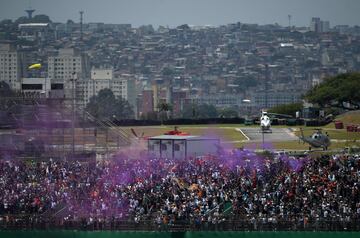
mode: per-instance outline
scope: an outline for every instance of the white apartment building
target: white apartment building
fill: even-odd
[[[197,97],[193,99],[193,102],[200,105],[201,104],[206,104],[213,105],[218,108],[236,107],[240,105],[241,103],[241,98],[239,95],[233,94],[213,94],[209,95],[204,95]]]
[[[70,79],[73,79],[74,75],[78,77],[82,76],[84,72],[84,65],[81,55],[73,49],[60,49],[57,56],[50,56],[48,59],[48,77],[54,82],[64,82]]]
[[[255,107],[262,108],[271,108],[280,105],[294,103],[300,102],[302,98],[302,92],[296,91],[297,92],[285,91],[280,91],[274,92],[270,91],[266,93],[264,92],[257,92],[253,93],[251,101]]]
[[[86,77],[87,64],[86,57],[82,55],[76,50],[72,48],[67,48],[65,49],[60,49],[57,56],[50,56],[48,59],[48,78],[51,80],[52,84],[63,84],[63,88],[64,94],[66,98],[73,98],[73,91],[75,86],[72,80],[80,80]]]
[[[0,81],[5,81],[12,89],[16,90],[20,90],[21,86],[20,79],[20,58],[19,54],[13,46],[9,44],[0,44]]]

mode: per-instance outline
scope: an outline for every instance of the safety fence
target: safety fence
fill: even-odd
[[[165,232],[123,231],[98,231],[94,232],[90,231],[63,230],[41,231],[0,231],[0,238],[10,238],[14,237],[19,238],[60,238],[64,237],[69,238],[108,238],[112,237],[123,238],[140,238],[144,237],[149,238],[216,238],[224,237],[231,238],[304,238],[302,237],[311,238],[357,238],[360,236],[360,232],[314,232],[274,231],[254,231],[250,232],[244,231],[198,231],[176,232]]]
[[[151,220],[135,222],[112,219],[113,220],[98,220],[90,221],[86,219],[76,221],[68,220],[45,220],[36,218],[34,219],[15,219],[10,221],[0,220],[0,230],[73,230],[96,231],[108,230],[131,231],[158,231],[173,232],[196,231],[360,231],[360,220],[343,221],[335,220],[320,220],[307,222],[301,221],[282,220],[266,221],[251,219],[253,220],[227,220],[203,222],[199,220],[183,221],[179,221],[167,223],[160,221]]]

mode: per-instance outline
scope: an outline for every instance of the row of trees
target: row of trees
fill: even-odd
[[[91,97],[90,101],[87,105],[85,110],[91,114],[98,119],[103,120],[111,120],[134,119],[134,112],[129,102],[120,97],[116,97],[110,89],[104,89],[99,91],[98,95]]]
[[[188,119],[211,118],[219,118],[217,117],[226,118],[233,118],[238,117],[238,111],[234,108],[217,109],[214,105],[203,104],[197,105],[199,104],[190,104],[184,106],[180,116],[182,118]],[[173,109],[171,104],[165,103],[160,103],[158,106],[158,112],[152,112],[142,115],[141,114],[141,119],[156,120],[165,120],[171,118],[172,111]]]
[[[356,110],[360,109],[360,73],[348,73],[346,74],[342,74],[332,77],[327,78],[320,84],[311,89],[306,95],[305,97],[309,102],[317,104],[323,108],[331,108],[329,107],[351,110]]]
[[[327,78],[320,84],[311,89],[304,97],[308,102],[316,104],[323,108],[338,108],[351,110],[360,109],[360,73],[350,73],[346,74],[341,74],[334,77]],[[130,119],[134,118],[134,112],[130,104],[125,100],[121,98],[116,98],[110,89],[102,89],[98,95],[91,98],[86,108],[87,111],[99,119]],[[217,109],[214,105],[202,104],[189,104],[184,106],[181,115],[182,118],[194,119],[201,118],[215,118],[219,117],[228,118],[233,118],[238,116],[238,111],[234,108]],[[165,120],[171,118],[172,105],[167,103],[160,103],[158,106],[158,112],[154,112],[142,115],[142,119]],[[269,112],[295,116],[297,111],[301,111],[303,107],[302,103],[292,103],[294,104],[281,105],[270,109]]]
[[[354,73],[341,74],[331,77],[325,78],[322,83],[314,87],[310,90],[304,95],[304,99],[309,102],[323,109],[328,112],[337,112],[345,110],[360,110],[360,73],[356,72],[352,72]],[[296,111],[301,111],[302,107],[302,103],[296,103],[292,104],[282,105],[273,108],[269,110],[270,112],[295,116]]]
[[[333,108],[337,108],[349,110],[356,110],[360,109],[360,73],[350,73],[346,74],[341,74],[334,77],[327,78],[320,84],[311,89],[304,97],[308,102],[316,104],[325,109]],[[92,97],[86,108],[87,111],[99,119],[115,119],[119,120],[124,119],[133,119],[135,114],[129,102],[121,98],[117,98],[110,89],[103,89],[97,95]],[[205,104],[199,105],[195,104],[185,105],[182,111],[181,118],[214,118],[218,117],[229,118],[238,117],[237,109],[227,108],[219,110],[214,106]],[[0,110],[6,111],[12,104],[12,100],[6,100],[16,95],[5,82],[0,82]],[[158,112],[142,115],[142,119],[157,119],[164,120],[169,118],[172,110],[172,105],[165,103],[159,103]],[[296,111],[301,111],[302,107],[302,103],[295,103],[293,104],[283,105],[269,109],[270,112],[295,116]]]

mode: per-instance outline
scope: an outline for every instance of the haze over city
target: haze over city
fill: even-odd
[[[300,1],[296,0],[227,0],[223,1],[211,0],[137,0],[107,0],[103,1],[93,0],[78,0],[74,1],[66,0],[61,1],[47,0],[18,1],[6,0],[0,0],[0,19],[16,19],[21,16],[25,16],[24,10],[30,7],[37,10],[34,14],[44,14],[49,15],[53,22],[64,22],[70,19],[77,21],[79,20],[78,11],[82,9],[85,13],[83,22],[125,23],[129,23],[135,26],[151,24],[155,26],[160,25],[174,27],[182,24],[197,25],[219,25],[237,22],[267,24],[273,24],[277,23],[285,26],[289,25],[288,18],[289,13],[292,17],[291,24],[297,26],[308,26],[311,17],[317,16],[329,21],[332,26],[345,24],[350,25],[358,25],[360,21],[360,17],[357,10],[360,9],[360,1],[356,0],[346,0],[342,1],[334,0],[304,0]]]

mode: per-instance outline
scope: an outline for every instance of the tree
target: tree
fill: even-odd
[[[74,20],[68,19],[66,24],[69,25],[73,25],[76,23],[73,21]]]
[[[44,14],[38,14],[40,15],[36,15],[31,19],[30,19],[26,16],[19,17],[15,22],[16,24],[31,23],[35,23],[33,22],[40,23],[51,23],[50,17]]]
[[[134,113],[132,109],[130,104],[125,100],[121,98],[116,98],[112,91],[109,89],[101,89],[98,94],[90,98],[90,102],[87,104],[86,109],[92,115],[101,120],[105,120],[106,119],[111,120],[115,118],[119,120],[120,119],[130,119],[134,118]]]
[[[219,115],[218,114],[216,107],[214,105],[202,104],[201,105],[195,104],[189,104],[185,106],[182,112],[182,117],[185,118],[215,118]]]
[[[172,109],[172,107],[169,103],[163,102],[161,102],[158,106],[160,116],[159,116],[161,120],[161,124],[163,124],[163,120],[168,118],[168,111],[169,113]]]
[[[16,25],[20,24],[29,23],[30,21],[28,17],[24,16],[21,16],[23,17],[19,17],[16,21],[15,19],[15,23]]]
[[[5,81],[0,81],[0,109],[1,111],[5,111],[7,110],[14,105],[15,105],[15,102],[10,98],[16,96],[16,94]]]
[[[203,104],[199,106],[198,111],[199,112],[198,114],[200,118],[215,118],[219,115],[218,114],[216,107],[213,105],[205,104]]]
[[[258,82],[256,78],[251,76],[247,77],[240,77],[236,79],[234,83],[240,86],[237,89],[237,90],[242,91],[244,91],[251,87],[253,87],[257,86]]]
[[[11,19],[5,19],[1,21],[0,24],[3,25],[9,25],[13,24],[13,23]]]
[[[276,106],[268,110],[269,113],[273,113],[280,114],[290,115],[295,117],[297,111],[302,111],[303,107],[302,103],[290,103],[292,104],[287,104]]]
[[[33,22],[42,23],[51,23],[51,21],[49,17],[50,16],[48,16],[44,14],[38,14],[40,15],[35,15],[31,21]]]
[[[345,74],[341,74],[334,77],[327,78],[320,84],[311,89],[305,96],[308,101],[315,104],[318,104],[322,107],[334,107],[351,110],[355,110],[360,109],[360,73],[349,73]]]
[[[172,68],[168,67],[164,67],[162,70],[162,74],[165,76],[170,76],[174,75],[174,70]]]
[[[236,109],[232,108],[224,108],[220,110],[219,111],[219,117],[226,118],[233,118],[238,117],[238,111]]]

